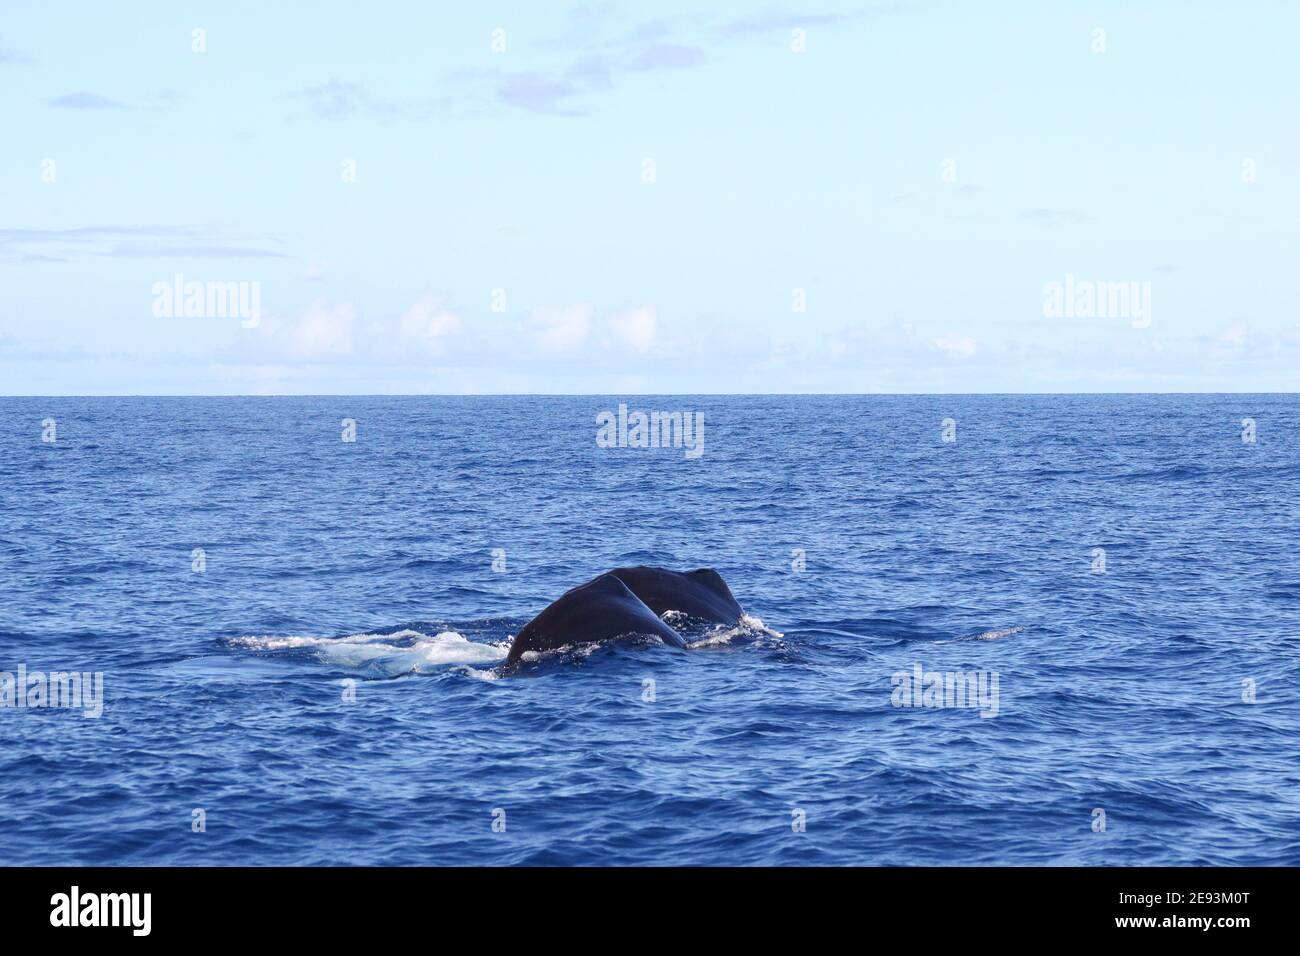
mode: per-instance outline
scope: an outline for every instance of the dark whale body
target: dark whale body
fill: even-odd
[[[616,569],[610,573],[616,576],[645,604],[658,616],[670,611],[682,612],[692,617],[717,623],[734,623],[740,620],[743,610],[720,575],[712,569],[699,569],[683,573],[659,568],[639,566]]]
[[[569,645],[596,642],[622,637],[655,636],[671,647],[686,648],[686,641],[659,616],[669,611],[679,611],[695,618],[721,623],[737,623],[744,612],[720,576],[709,568],[684,573],[649,567],[617,568],[565,593],[522,628],[513,641],[504,666],[514,667],[525,652],[550,650]]]

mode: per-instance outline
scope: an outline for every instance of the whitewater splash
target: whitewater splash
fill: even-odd
[[[1018,626],[1009,627],[990,630],[968,637],[949,640],[937,640],[932,643],[939,644],[945,644],[971,640],[980,641],[991,641],[1014,635],[1023,632],[1025,628]]]
[[[784,635],[766,626],[759,618],[746,614],[734,625],[713,624],[706,626],[698,636],[687,638],[686,648],[694,650],[729,645],[735,638],[746,638],[757,642],[767,637],[779,641]],[[520,659],[530,663],[557,658],[584,660],[605,645],[616,643],[621,639],[617,638],[605,641],[577,642],[542,651],[525,651]],[[664,621],[687,637],[695,629],[699,629],[700,622],[678,611],[670,611],[661,616]],[[663,644],[660,640],[652,636],[646,636],[647,643]]]
[[[249,636],[234,638],[227,642],[232,646],[261,651],[277,651],[291,649],[307,649],[324,663],[341,667],[365,670],[389,677],[422,672],[441,667],[458,666],[474,671],[473,665],[494,664],[504,659],[510,643],[481,643],[473,641],[454,631],[443,631],[433,636],[409,629],[388,634],[360,634],[332,638],[308,636]]]
[[[514,634],[499,642],[476,642],[455,631],[445,630],[431,636],[410,628],[388,633],[367,633],[336,637],[302,636],[242,636],[224,641],[231,647],[263,652],[305,650],[323,663],[344,668],[361,670],[376,676],[393,677],[448,667],[457,668],[469,676],[493,681],[500,675],[492,667],[506,659]],[[736,625],[712,625],[688,643],[689,649],[726,646],[737,638],[780,640],[784,635],[766,626],[760,618],[746,614]],[[576,642],[551,652],[527,652],[523,658],[529,661],[562,656],[585,659],[602,646],[602,642],[588,643]],[[680,627],[690,623],[684,614],[670,611],[663,616],[665,621]]]
[[[715,625],[703,635],[687,643],[690,649],[723,646],[729,644],[738,637],[757,639],[770,638],[779,642],[785,635],[768,627],[760,618],[745,613],[735,625]],[[669,612],[663,616],[666,622],[671,623],[669,617],[678,612]]]

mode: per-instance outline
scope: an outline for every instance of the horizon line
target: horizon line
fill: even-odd
[[[941,392],[607,392],[411,392],[389,393],[354,392],[286,393],[86,393],[48,394],[26,393],[0,394],[0,399],[139,398],[263,398],[479,398],[646,397],[920,397],[1037,396],[1050,397],[1073,396],[1232,396],[1300,396],[1300,391],[1265,390],[1261,391],[1208,391],[1103,391]]]

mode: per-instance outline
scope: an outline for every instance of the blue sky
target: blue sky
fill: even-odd
[[[9,4],[0,23],[0,394],[136,394],[520,392],[716,392],[1295,391],[1300,367],[1300,298],[1294,277],[1300,241],[1300,7],[1293,3],[996,3],[929,2],[829,5],[321,2],[311,4],[219,3]],[[1067,279],[1148,284],[1150,319],[1045,316],[1044,286]],[[257,283],[262,315],[254,328],[230,316],[157,316],[155,285],[184,281]]]

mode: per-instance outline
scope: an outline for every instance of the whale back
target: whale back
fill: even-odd
[[[657,637],[670,646],[685,648],[686,642],[650,608],[637,597],[619,577],[608,572],[566,592],[521,629],[512,644],[505,663],[511,667],[528,651],[545,651],[569,645],[596,642],[629,635],[648,635]]]
[[[733,624],[739,621],[744,612],[723,579],[715,570],[704,568],[686,572],[679,572],[661,568],[639,566],[616,569],[610,573],[618,578],[647,606],[658,616],[671,611],[678,611],[695,618],[717,623]]]

